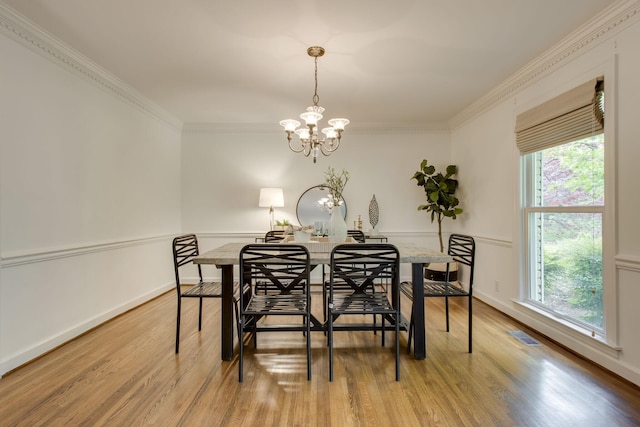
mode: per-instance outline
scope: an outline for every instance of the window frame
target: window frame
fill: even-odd
[[[527,198],[532,196],[527,186],[527,174],[533,173],[532,165],[527,165],[526,156],[521,154],[518,149],[514,148],[519,179],[515,182],[519,215],[515,225],[517,238],[518,258],[519,295],[515,301],[517,306],[524,309],[534,319],[541,322],[542,329],[549,327],[559,332],[561,336],[570,337],[578,342],[598,349],[614,356],[623,349],[618,346],[618,324],[616,315],[618,310],[617,268],[615,258],[617,227],[615,206],[616,208],[616,112],[615,95],[617,91],[616,69],[617,65],[617,55],[613,55],[611,59],[596,65],[587,73],[567,83],[561,87],[557,87],[543,99],[538,98],[535,103],[524,104],[514,113],[516,115],[565,92],[598,75],[604,76],[605,86],[604,100],[606,107],[606,123],[604,129],[604,179],[605,205],[596,207],[602,214],[602,269],[603,291],[603,326],[601,331],[595,331],[591,328],[585,328],[542,309],[529,298],[531,258],[529,246],[530,234],[528,216],[531,211]]]

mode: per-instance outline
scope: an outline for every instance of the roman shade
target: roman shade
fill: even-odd
[[[586,137],[590,135],[600,133],[604,128],[604,107],[603,103],[604,85],[604,77],[598,77],[517,116],[516,121],[516,145],[522,154],[527,154]]]

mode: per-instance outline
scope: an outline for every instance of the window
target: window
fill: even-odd
[[[527,227],[529,279],[528,297],[531,302],[559,316],[593,330],[601,331],[603,327],[602,256],[602,223],[604,211],[604,134],[599,135],[528,154],[525,160],[529,170],[526,187],[531,195],[525,208]]]
[[[518,116],[516,127],[516,140],[522,155],[524,177],[523,186],[526,268],[526,296],[527,302],[559,318],[600,335],[604,335],[603,273],[603,220],[605,208],[605,163],[603,79],[598,78]]]

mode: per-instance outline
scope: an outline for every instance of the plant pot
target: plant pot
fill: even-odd
[[[425,279],[435,281],[446,281],[446,273],[447,263],[430,263],[425,269],[424,273]],[[450,263],[449,276],[449,282],[457,281],[458,265],[454,262]]]

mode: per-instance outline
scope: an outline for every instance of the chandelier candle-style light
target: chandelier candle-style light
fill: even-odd
[[[318,105],[319,97],[317,92],[318,82],[318,57],[323,56],[325,52],[324,48],[317,46],[312,46],[307,49],[308,55],[314,58],[315,64],[315,86],[313,98],[313,105],[308,107],[305,112],[300,115],[301,119],[305,120],[306,127],[298,128],[301,124],[298,120],[288,119],[280,121],[280,125],[283,126],[287,135],[288,143],[291,150],[297,153],[301,152],[307,157],[311,155],[315,164],[320,151],[326,157],[339,148],[342,133],[346,125],[351,122],[345,118],[337,118],[331,119],[327,122],[331,127],[324,128],[320,131],[324,134],[324,139],[321,139],[318,134],[318,123],[323,117],[324,108]],[[294,133],[298,135],[300,142],[300,148],[295,148],[292,142],[292,136]]]

